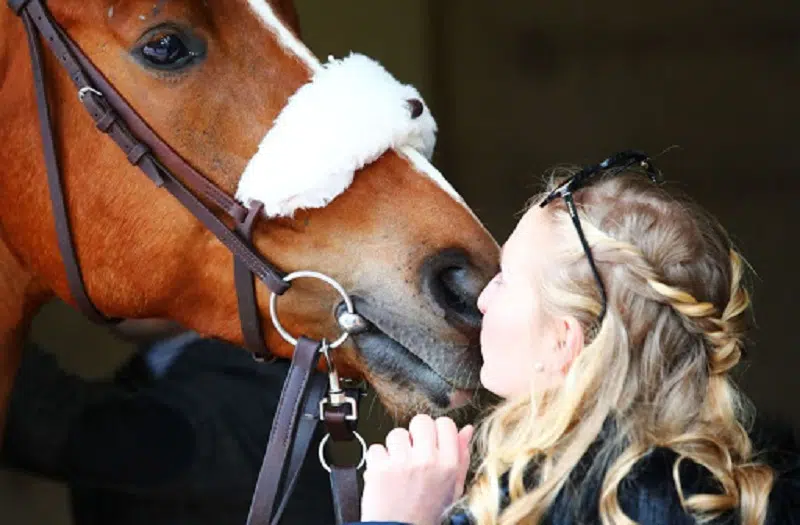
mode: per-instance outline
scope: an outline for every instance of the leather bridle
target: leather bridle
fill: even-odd
[[[270,354],[265,345],[255,293],[254,276],[261,280],[273,294],[271,304],[291,287],[291,278],[268,262],[253,246],[251,240],[253,227],[262,205],[256,201],[245,207],[192,167],[155,133],[104,77],[53,18],[42,0],[8,0],[8,5],[22,20],[27,32],[47,175],[59,247],[65,268],[70,292],[80,310],[94,322],[116,322],[98,311],[86,291],[72,238],[50,115],[39,36],[45,42],[75,85],[78,97],[100,131],[108,135],[122,150],[131,164],[138,167],[159,187],[166,189],[218,238],[234,255],[234,269],[240,319],[246,347],[255,355],[266,359]],[[336,441],[362,440],[355,431],[358,419],[357,405],[362,393],[360,389],[342,391],[328,351],[333,345],[301,336],[296,342],[289,373],[283,387],[248,518],[248,525],[277,525],[293,489],[318,422],[324,421],[330,438]],[[323,457],[322,442],[319,453],[324,467],[329,470],[337,524],[358,520],[360,499],[356,466],[327,465]],[[316,371],[321,353],[328,362],[329,379]],[[234,221],[233,231],[203,201]]]

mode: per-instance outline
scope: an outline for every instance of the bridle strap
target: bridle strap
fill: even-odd
[[[303,403],[304,398],[320,357],[321,343],[301,336],[296,345],[288,374],[283,386],[253,497],[246,525],[265,525],[271,523],[275,504],[288,457]]]
[[[346,466],[330,465],[330,482],[336,525],[360,521],[360,498],[361,492],[358,481],[357,468],[353,465]],[[350,409],[345,405],[334,406],[326,405],[322,417],[329,435],[334,442],[352,442],[356,440],[354,432],[357,421],[349,421],[347,417]],[[355,400],[360,400],[360,394],[352,394]]]
[[[260,524],[279,525],[282,516],[290,500],[299,479],[301,470],[313,440],[319,422],[318,411],[319,403],[325,395],[327,388],[327,381],[323,374],[317,373],[312,376],[309,389],[304,407],[299,417],[290,459],[283,477],[282,490],[283,495],[278,505],[274,510],[271,519],[267,520],[267,517],[254,517],[254,523]],[[265,475],[281,475],[278,473],[264,471]],[[258,497],[254,492],[254,497]]]
[[[111,321],[101,314],[94,306],[87,293],[71,234],[70,221],[66,207],[54,137],[52,131],[52,124],[44,77],[43,60],[35,26],[30,14],[22,10],[30,0],[11,2],[11,7],[20,14],[26,30],[31,59],[42,143],[47,174],[49,190],[58,244],[66,274],[69,290],[78,307],[94,322],[107,322]]]
[[[13,10],[18,16],[30,0],[8,0],[8,4],[9,8]]]
[[[255,284],[252,272],[236,257],[234,263],[234,280],[237,293],[238,308],[245,346],[255,356],[259,359],[266,360],[272,355],[266,347],[255,292]],[[253,201],[244,220],[236,224],[237,232],[247,241],[252,243],[252,232],[255,221],[263,208],[263,203]]]
[[[306,406],[298,423],[292,455],[287,472],[283,489],[284,496],[273,516],[271,521],[257,520],[253,523],[261,524],[278,525],[282,515],[299,478],[300,469],[313,437],[314,432],[320,419],[319,413],[319,405],[327,386],[327,382],[323,374],[316,373],[312,378],[312,386],[307,397]],[[350,522],[356,522],[360,520],[360,489],[358,485],[357,468],[352,466],[346,467],[338,467],[332,466],[331,481],[335,517],[337,525]],[[364,392],[359,388],[345,388],[346,395],[353,398],[358,404]],[[355,476],[355,483],[350,482],[351,477],[341,476],[333,477],[336,470],[340,471],[347,470],[351,471],[351,476]],[[322,386],[320,396],[316,389],[318,385]],[[350,441],[354,441],[355,437],[351,435]],[[344,495],[349,492],[349,496]]]
[[[360,490],[358,480],[357,469],[353,466],[348,466],[344,467],[332,465],[330,476],[335,520],[337,525],[348,523],[354,523],[360,521]]]
[[[248,209],[196,170],[155,133],[149,126],[123,98],[69,37],[56,25],[56,29],[72,51],[74,56],[95,88],[102,93],[106,101],[117,113],[135,136],[150,148],[154,155],[167,170],[178,175],[182,181],[196,193],[204,198],[238,222],[243,221],[247,215]]]

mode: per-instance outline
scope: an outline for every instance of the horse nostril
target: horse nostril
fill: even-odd
[[[482,288],[476,274],[465,268],[451,267],[443,270],[440,275],[440,280],[442,285],[443,307],[457,314],[470,325],[479,326],[481,321],[481,315],[477,307],[477,298]]]
[[[461,252],[447,250],[429,260],[425,267],[423,277],[428,292],[436,303],[444,310],[447,321],[461,329],[476,329],[480,327],[482,316],[477,307],[477,299],[485,283],[480,273]]]

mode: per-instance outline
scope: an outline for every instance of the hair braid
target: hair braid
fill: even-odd
[[[596,229],[595,234],[599,232],[602,239],[597,248],[617,251],[627,256],[628,268],[648,285],[658,296],[652,298],[669,305],[674,310],[681,315],[686,326],[693,333],[703,336],[708,343],[708,360],[710,373],[714,375],[726,373],[738,364],[742,354],[744,331],[744,323],[738,321],[748,308],[750,301],[748,292],[742,285],[743,265],[740,255],[734,250],[730,249],[731,280],[729,299],[720,316],[720,309],[710,302],[697,300],[691,293],[676,286],[666,284],[667,280],[654,266],[640,249],[631,243],[614,239]]]
[[[726,374],[741,360],[746,324],[743,319],[750,303],[749,293],[742,284],[743,264],[741,257],[734,249],[729,249],[730,281],[727,304],[721,308],[708,301],[700,301],[690,292],[679,286],[668,284],[669,280],[649,260],[643,251],[630,242],[614,238],[589,224],[594,242],[593,248],[604,259],[610,251],[622,256],[615,258],[641,282],[646,283],[646,288],[634,287],[647,298],[669,306],[679,316],[681,323],[689,333],[703,340],[708,370],[707,401],[702,410],[697,429],[667,439],[662,443],[679,453],[679,459],[674,466],[673,476],[679,496],[684,505],[699,514],[712,517],[744,500],[741,508],[742,524],[763,523],[767,496],[756,488],[771,484],[773,473],[768,467],[748,462],[752,452],[752,444],[739,418],[741,411],[740,400]],[[679,474],[681,461],[689,459],[708,468],[721,485],[722,494],[702,494],[685,497]],[[617,514],[616,490],[622,475],[630,469],[630,463],[644,454],[634,443],[612,466],[605,481],[601,507],[610,515]],[[727,428],[722,436],[710,436],[708,428]]]

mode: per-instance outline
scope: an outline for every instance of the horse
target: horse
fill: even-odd
[[[367,324],[330,355],[344,378],[364,379],[399,422],[418,412],[443,413],[466,404],[480,387],[477,295],[497,270],[499,246],[469,206],[430,162],[436,129],[430,110],[414,87],[401,84],[373,60],[357,54],[323,63],[303,44],[292,0],[161,0],[157,1],[68,0],[50,3],[48,14],[156,136],[190,166],[242,205],[260,204],[248,238],[255,250],[279,269],[319,271],[340,283]],[[103,319],[164,317],[206,336],[245,344],[233,274],[236,261],[226,245],[167,191],[143,175],[132,159],[101,133],[84,107],[85,97],[102,102],[102,94],[87,86],[78,90],[53,53],[44,53],[47,95],[63,187],[64,210],[86,298]],[[69,281],[48,185],[31,63],[20,18],[12,9],[0,9],[0,305],[0,408],[6,404],[26,333],[38,309],[54,297],[86,310]],[[334,289],[312,279],[298,279],[278,300],[280,323],[288,333],[333,341],[341,331],[335,317],[344,305]],[[291,358],[293,349],[275,327],[264,322],[261,341],[277,358]],[[259,317],[266,319],[275,296],[260,280],[253,287]],[[231,219],[215,212],[227,226]]]

